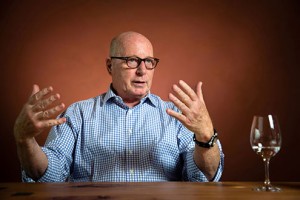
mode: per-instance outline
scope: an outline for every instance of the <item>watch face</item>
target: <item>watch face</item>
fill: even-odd
[[[215,133],[212,137],[210,142],[209,143],[209,144],[212,148],[216,142],[217,138],[217,133]]]
[[[215,139],[213,140],[211,146],[213,147],[215,145],[217,138],[213,138]]]

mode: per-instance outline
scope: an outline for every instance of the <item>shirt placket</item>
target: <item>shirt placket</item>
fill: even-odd
[[[126,171],[127,180],[130,181],[134,181],[135,177],[135,171],[133,153],[133,145],[131,141],[131,140],[133,133],[133,109],[129,108],[126,115],[126,142]]]

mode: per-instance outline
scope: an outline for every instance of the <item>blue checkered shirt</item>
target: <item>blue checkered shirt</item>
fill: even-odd
[[[163,101],[157,96],[149,93],[139,104],[132,108],[130,108],[123,103],[122,99],[109,88],[108,92],[94,98],[78,102],[73,104],[63,113],[58,117],[66,117],[67,122],[61,125],[52,128],[42,149],[48,157],[48,168],[38,182],[57,182],[72,181],[76,182],[97,181],[122,182],[129,181],[133,182],[146,181],[199,181],[204,182],[208,181],[204,174],[198,168],[193,159],[194,143],[192,138],[194,134],[187,129],[177,120],[166,113],[166,109],[169,108],[178,111],[173,103]],[[221,160],[216,174],[213,181],[217,181],[220,179],[224,165],[224,156],[222,151],[220,142],[217,140],[220,151]],[[33,182],[23,170],[22,175],[23,181],[28,182]]]

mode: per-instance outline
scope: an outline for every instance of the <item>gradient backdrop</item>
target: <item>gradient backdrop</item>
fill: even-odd
[[[65,104],[69,105],[73,102],[95,96],[106,91],[110,83],[110,78],[105,67],[105,63],[111,38],[123,31],[134,30],[146,35],[154,44],[155,56],[162,60],[156,70],[152,92],[159,95],[166,100],[172,85],[182,78],[194,87],[199,80],[204,81],[203,90],[205,99],[216,129],[218,130],[225,154],[225,169],[222,181],[263,181],[264,175],[263,161],[252,150],[249,143],[249,135],[253,114],[276,113],[280,121],[283,137],[283,145],[278,155],[271,160],[271,181],[300,181],[299,167],[300,135],[298,124],[300,123],[299,96],[300,61],[299,63],[300,10],[299,1],[260,0],[248,1],[198,1],[194,0],[180,1],[164,0],[140,1],[102,0],[69,0],[59,1],[49,0],[23,1],[11,0],[0,2],[0,55],[1,101],[0,174],[0,182],[20,181],[20,169],[13,136],[13,124],[20,110],[30,94],[34,83],[38,84],[42,87],[52,85],[56,91],[60,93]],[[45,142],[47,132],[37,138],[40,144]]]

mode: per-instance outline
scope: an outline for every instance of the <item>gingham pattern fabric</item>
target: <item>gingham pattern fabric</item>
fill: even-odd
[[[50,132],[44,147],[42,149],[48,157],[48,167],[45,173],[37,182],[59,182],[70,181],[79,182],[94,181],[98,182],[103,181],[115,182],[164,181],[199,181],[204,182],[208,181],[204,175],[197,167],[193,159],[194,143],[192,138],[194,134],[187,129],[177,120],[166,113],[167,108],[178,110],[171,102],[166,102],[162,100],[157,96],[149,93],[137,106],[130,108],[125,105],[120,97],[116,95],[110,88],[107,93],[101,95],[87,100],[78,102],[73,104],[63,113],[58,117],[67,117],[67,122],[61,125],[53,127]],[[221,159],[218,169],[213,181],[217,181],[220,179],[224,165],[224,156],[222,151],[220,142],[218,141]],[[28,182],[33,182],[23,170],[22,175],[23,181]]]

